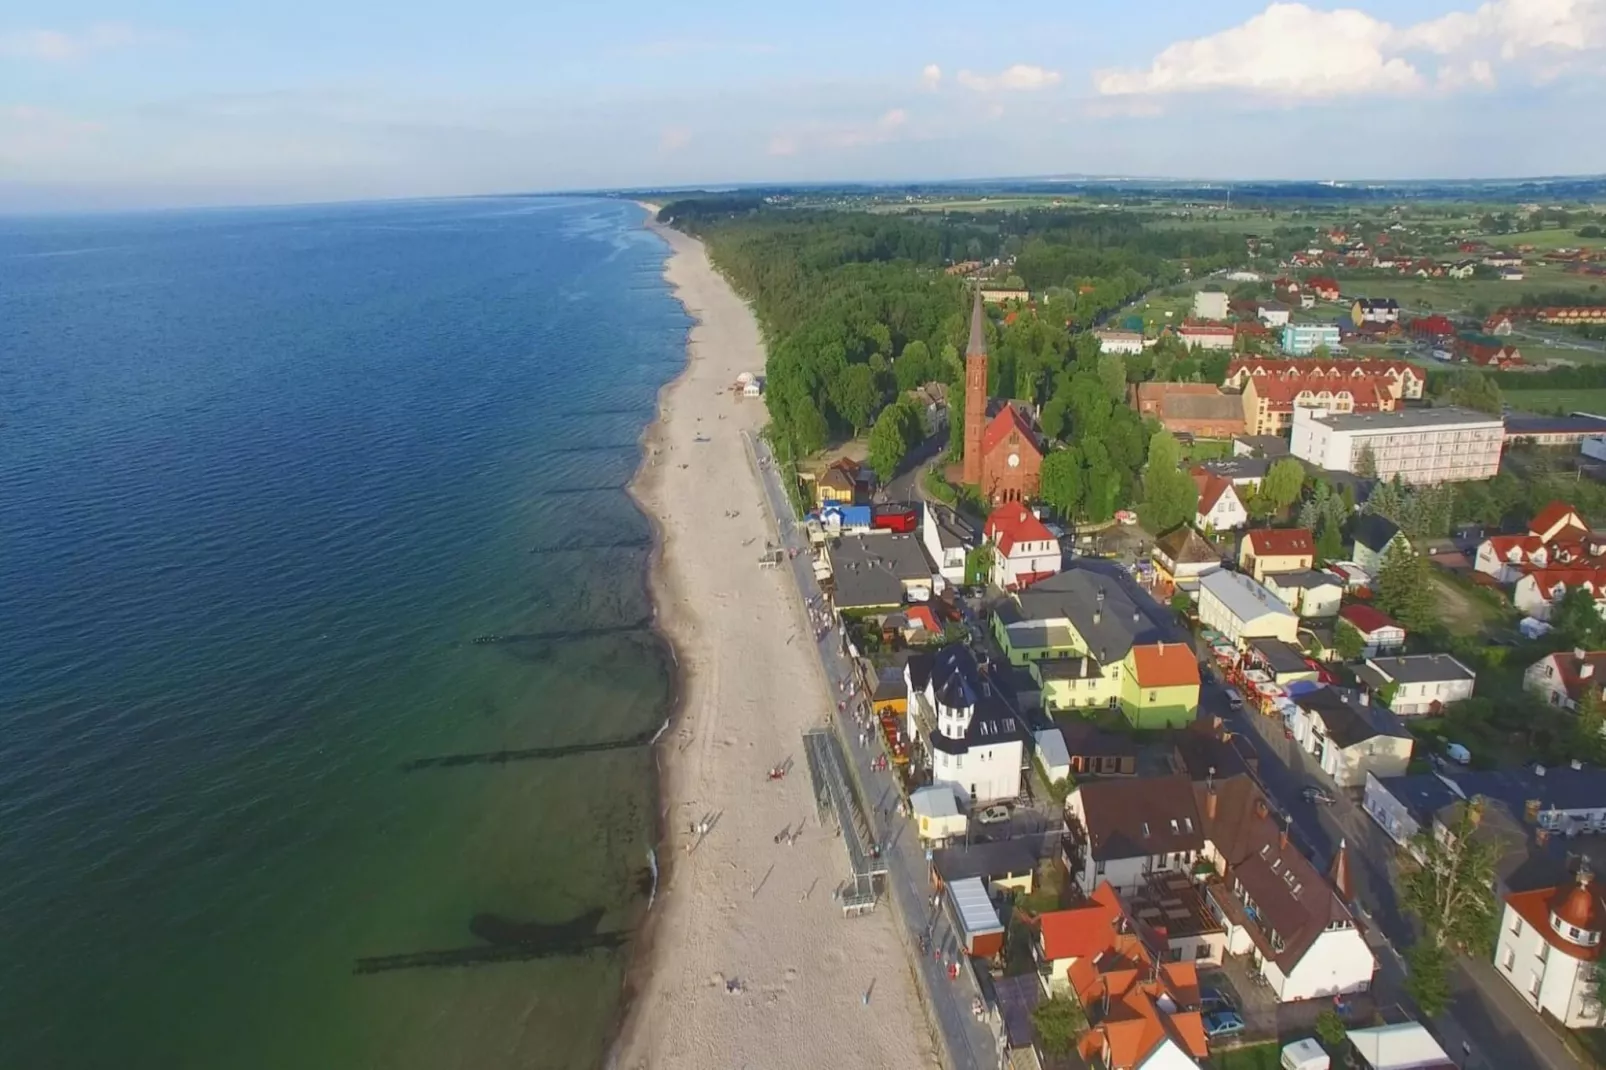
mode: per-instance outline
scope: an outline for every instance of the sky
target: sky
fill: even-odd
[[[807,4],[722,0],[595,0],[587,5],[549,0],[236,0],[8,0],[0,6],[0,211],[267,203],[551,190],[777,182],[888,181],[1077,174],[1222,179],[1477,178],[1606,173],[1606,0],[1362,0],[1354,6],[1209,0],[1025,0],[988,4],[947,0],[811,0]]]

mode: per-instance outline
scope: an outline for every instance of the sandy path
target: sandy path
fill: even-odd
[[[765,422],[763,403],[722,393],[741,371],[762,372],[765,352],[752,312],[711,266],[700,242],[656,226],[673,248],[665,275],[694,319],[687,371],[665,391],[633,493],[661,527],[662,550],[652,578],[661,626],[674,644],[682,674],[681,718],[660,749],[667,779],[665,881],[651,928],[651,963],[636,998],[614,1064],[624,1070],[648,1068],[807,1070],[873,1067],[895,1070],[937,1065],[891,912],[845,920],[831,893],[848,871],[843,846],[816,816],[799,734],[823,721],[833,701],[807,633],[803,607],[787,570],[760,570],[756,561],[768,533],[760,483],[740,436]],[[767,782],[766,771],[790,757],[796,765],[784,781]],[[688,828],[709,813],[721,815],[705,838],[689,834]],[[792,846],[774,837],[802,822],[805,830]],[[741,981],[741,992],[727,992],[727,979]]]

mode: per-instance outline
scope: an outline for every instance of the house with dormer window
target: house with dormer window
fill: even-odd
[[[1026,729],[971,648],[965,643],[952,643],[932,653],[911,657],[905,667],[907,698],[907,734],[912,743],[911,765],[929,771],[932,785],[949,785],[963,805],[973,808],[997,801],[1019,798],[1025,754]]]
[[[1595,1028],[1605,1021],[1597,976],[1606,921],[1606,902],[1587,862],[1579,867],[1570,883],[1506,894],[1494,957],[1496,970],[1534,1010],[1550,1014],[1568,1028]]]

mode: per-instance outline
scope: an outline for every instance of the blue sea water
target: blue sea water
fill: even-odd
[[[599,933],[628,934],[641,920],[654,809],[652,756],[641,745],[546,758],[540,749],[640,737],[666,716],[668,655],[648,629],[644,573],[651,528],[625,494],[658,389],[682,367],[687,319],[660,279],[665,250],[635,206],[610,200],[506,199],[0,221],[0,934],[0,1065],[22,1067],[579,1067],[598,1064],[615,1023],[630,945],[575,950],[572,935],[518,927],[588,917]]]

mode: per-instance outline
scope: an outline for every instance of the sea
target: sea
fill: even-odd
[[[28,1070],[120,1068],[581,1068],[601,1065],[619,1022],[633,949],[653,892],[656,786],[650,740],[673,701],[673,658],[652,629],[646,577],[653,527],[626,494],[660,388],[683,368],[689,320],[660,275],[668,252],[634,204],[597,198],[501,198],[0,220],[0,1065]]]

